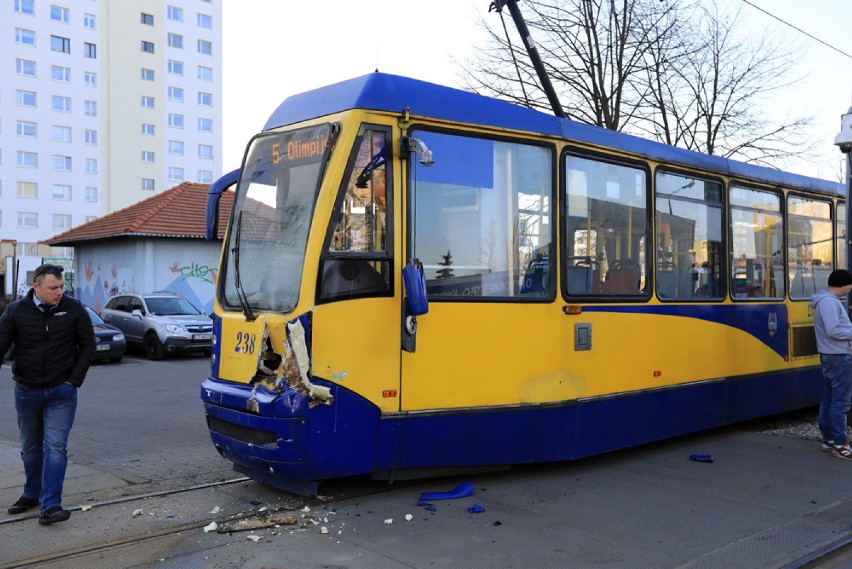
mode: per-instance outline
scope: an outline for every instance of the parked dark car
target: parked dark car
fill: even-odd
[[[104,322],[96,312],[87,306],[86,309],[93,324],[95,335],[96,349],[93,357],[93,361],[97,361],[120,362],[126,350],[126,340],[122,331],[115,327]]]

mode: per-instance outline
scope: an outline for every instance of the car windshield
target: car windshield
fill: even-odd
[[[181,297],[167,298],[155,297],[157,298],[147,298],[146,301],[149,313],[153,315],[159,315],[163,316],[172,315],[197,315],[202,313],[187,300]]]
[[[236,194],[225,254],[224,269],[221,282],[224,301],[226,306],[286,312],[291,311],[297,303],[307,242],[316,196],[323,174],[334,132],[331,123],[312,127],[260,135],[253,139],[247,152]]]
[[[105,322],[101,318],[95,311],[88,307],[85,308],[91,320],[93,325],[103,324]]]

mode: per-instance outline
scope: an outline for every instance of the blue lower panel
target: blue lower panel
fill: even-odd
[[[587,456],[818,404],[822,385],[819,367],[693,384],[610,397],[556,404],[381,415],[375,406],[359,396],[336,385],[314,380],[332,388],[333,404],[308,407],[308,399],[289,389],[279,394],[208,379],[201,388],[213,441],[222,454],[247,475],[275,486],[294,491],[315,491],[315,482],[334,477],[409,469],[451,468],[500,465],[564,460]],[[257,412],[247,412],[246,400],[251,397]]]

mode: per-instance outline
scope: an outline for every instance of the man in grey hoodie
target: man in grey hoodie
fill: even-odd
[[[847,413],[852,405],[852,323],[842,298],[852,291],[852,272],[838,268],[829,275],[827,289],[822,290],[813,295],[810,305],[814,312],[814,326],[824,381],[822,398],[820,403],[818,423],[823,437],[822,450],[831,453],[836,457],[852,461],[852,450],[846,437]]]

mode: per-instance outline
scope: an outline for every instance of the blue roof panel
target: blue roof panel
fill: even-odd
[[[546,113],[480,95],[414,79],[376,72],[289,97],[272,113],[263,130],[266,130],[351,109],[362,109],[402,113],[408,107],[411,114],[470,124],[476,124],[560,137],[570,141],[592,144],[615,149],[679,166],[697,168],[771,184],[806,189],[836,195],[846,195],[842,184],[799,175],[670,146],[630,135],[557,117]]]

